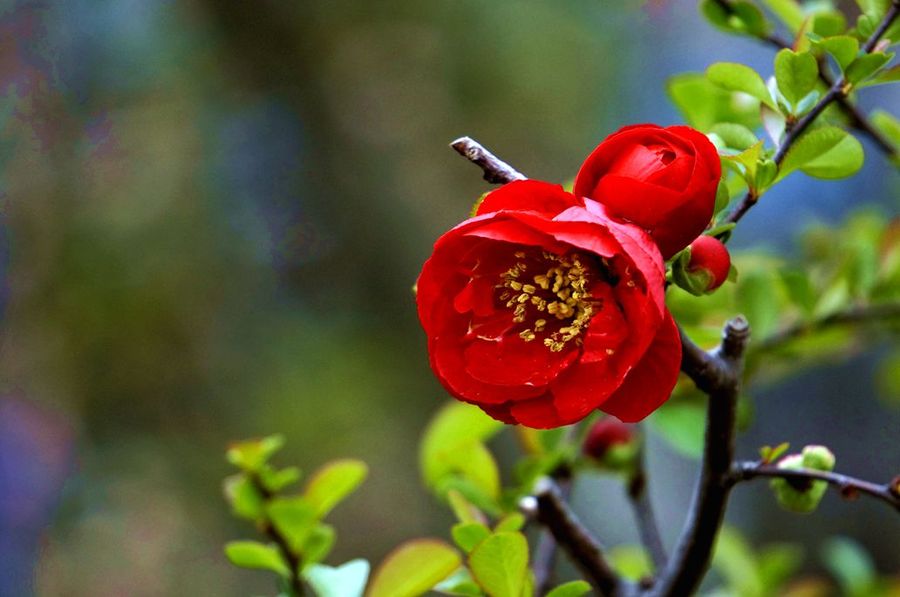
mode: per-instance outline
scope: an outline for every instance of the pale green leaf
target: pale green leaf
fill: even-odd
[[[778,179],[780,180],[795,170],[802,169],[810,175],[822,178],[838,178],[850,175],[861,167],[863,158],[862,145],[844,130],[834,126],[824,126],[804,133],[788,151],[780,167]]]
[[[318,519],[316,509],[304,499],[299,497],[272,499],[266,506],[266,512],[271,522],[278,532],[287,540],[292,552],[299,554],[304,543],[317,525]]]
[[[725,142],[726,147],[739,151],[743,151],[749,148],[759,141],[757,137],[748,127],[735,123],[718,123],[711,127],[709,132],[716,135]]]
[[[734,122],[754,129],[760,122],[759,100],[745,94],[731,92],[714,85],[702,73],[683,73],[669,78],[667,82],[667,92],[687,123],[701,131],[708,131],[714,124],[722,122]]]
[[[234,514],[238,517],[253,521],[259,520],[263,513],[263,499],[258,490],[244,474],[236,474],[225,479],[223,487],[225,498],[231,506]]]
[[[840,35],[822,39],[818,43],[824,50],[833,56],[843,70],[856,59],[859,51],[859,42],[856,38],[846,35]]]
[[[774,109],[777,108],[765,83],[758,73],[746,65],[735,63],[720,62],[713,64],[707,68],[706,75],[709,81],[725,90],[745,93],[755,98]]]
[[[581,579],[576,581],[572,581],[558,586],[549,592],[545,597],[580,597],[589,594],[591,591],[591,585]]]
[[[253,541],[233,541],[225,544],[225,554],[234,565],[245,568],[270,570],[284,577],[290,576],[290,570],[279,551],[275,545],[267,545]]]
[[[700,403],[689,401],[678,401],[672,400],[652,414],[648,420],[652,428],[675,449],[682,454],[693,459],[697,459],[702,455],[705,424],[705,410]]]
[[[313,506],[319,518],[325,516],[330,510],[351,493],[361,484],[367,475],[369,469],[363,461],[349,459],[331,461],[315,472],[306,485],[304,496],[307,502]]]
[[[442,541],[434,539],[418,539],[406,542],[393,550],[375,571],[366,597],[414,597],[421,595],[452,574],[462,563],[457,551]]]
[[[881,69],[894,55],[881,52],[874,52],[857,57],[845,70],[845,79],[850,83],[855,85],[861,83]]]
[[[310,566],[303,574],[304,578],[312,587],[317,597],[361,597],[365,588],[370,569],[369,562],[363,559],[354,559],[338,567],[334,567],[318,564]]]
[[[800,30],[806,18],[800,5],[796,0],[763,0],[763,4],[785,24],[794,33]]]
[[[452,527],[451,532],[454,541],[458,547],[467,553],[471,552],[474,548],[491,534],[490,530],[486,525],[476,522],[469,523],[457,523]]]
[[[881,71],[871,78],[856,86],[859,88],[867,87],[876,85],[900,82],[900,63],[891,67]]]
[[[232,464],[248,471],[257,471],[273,455],[284,445],[285,440],[283,435],[278,434],[259,439],[242,441],[230,445],[226,453],[227,460]]]
[[[320,562],[326,558],[335,544],[336,538],[336,533],[333,527],[329,525],[320,523],[314,527],[305,540],[299,551],[302,556],[302,564],[304,568],[307,566]]]
[[[490,597],[521,597],[526,581],[528,570],[528,544],[523,534],[516,532],[504,532],[494,534],[482,541],[472,552],[469,557],[469,564],[472,574],[476,581]]]

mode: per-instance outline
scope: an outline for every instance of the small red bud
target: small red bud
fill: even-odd
[[[720,286],[727,280],[731,266],[730,256],[727,249],[723,243],[712,236],[702,235],[693,241],[690,246],[690,259],[685,269],[689,273],[705,272],[710,276],[706,292],[714,290]]]
[[[624,423],[613,417],[604,417],[593,424],[587,435],[582,447],[583,454],[597,460],[602,460],[612,447],[630,443],[634,438],[634,425]]]

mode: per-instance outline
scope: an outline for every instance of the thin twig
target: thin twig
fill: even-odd
[[[552,533],[546,527],[540,534],[532,565],[535,582],[535,594],[539,596],[544,595],[550,591],[554,582],[553,573],[555,567],[557,550],[557,543]],[[568,502],[572,484],[570,478],[563,478],[558,481],[560,497],[564,502]]]
[[[484,173],[484,179],[491,184],[503,184],[517,180],[524,180],[525,176],[497,157],[476,141],[468,137],[462,137],[449,144],[452,148],[482,169]]]
[[[845,499],[855,499],[861,494],[865,494],[885,502],[900,513],[900,476],[885,484],[878,484],[837,473],[807,469],[781,469],[774,465],[748,461],[734,462],[729,480],[732,485],[757,478],[779,478],[812,481],[816,480],[823,481],[836,488]]]
[[[652,560],[656,571],[661,570],[665,565],[667,558],[647,486],[645,438],[641,438],[635,461],[635,469],[628,480],[627,493],[634,511],[640,537]]]
[[[837,312],[825,317],[806,322],[799,322],[774,333],[754,345],[754,352],[769,351],[809,333],[840,325],[889,320],[900,318],[900,302],[889,302],[860,306],[856,306]]]
[[[706,431],[701,473],[685,525],[672,556],[650,592],[653,596],[680,597],[692,594],[702,579],[710,563],[714,543],[723,520],[730,488],[728,481],[733,460],[736,407],[741,385],[744,352],[749,340],[749,327],[744,317],[737,317],[726,324],[721,345],[713,354],[705,353],[707,358],[717,360],[717,367],[705,369],[712,374],[704,382],[709,395]]]
[[[562,497],[558,486],[547,477],[537,483],[533,498],[523,500],[521,507],[526,514],[534,515],[552,534],[558,544],[570,557],[573,563],[578,567],[600,595],[620,595],[629,590],[629,584],[616,574],[605,560],[601,546],[575,516]]]
[[[898,155],[897,147],[870,123],[866,116],[844,95],[835,100],[847,117],[851,126],[868,136],[889,159],[895,159]],[[760,35],[756,38],[779,50],[793,48],[793,44],[772,33],[773,34]],[[835,82],[828,69],[827,62],[821,59],[818,61],[819,77],[826,87],[831,88]],[[717,4],[730,14],[735,14],[729,0],[716,0]]]
[[[293,552],[287,540],[275,527],[270,520],[266,520],[262,526],[262,530],[278,547],[286,561],[290,570],[290,575],[289,584],[293,594],[292,597],[302,597],[305,593],[304,586],[300,574],[300,558]],[[263,484],[257,475],[248,475],[251,482],[260,495],[267,501],[273,498],[274,494]]]

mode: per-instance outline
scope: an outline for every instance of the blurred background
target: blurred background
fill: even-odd
[[[477,170],[446,147],[454,137],[471,134],[529,176],[562,182],[573,176],[585,155],[606,135],[628,122],[678,123],[681,119],[664,95],[665,77],[719,60],[742,61],[770,73],[772,51],[752,41],[726,36],[703,23],[692,0],[637,2],[625,0],[416,0],[172,1],[111,0],[3,1],[0,5],[0,174],[4,319],[0,331],[0,595],[244,595],[274,592],[268,575],[231,568],[221,554],[223,541],[252,535],[252,529],[232,519],[221,496],[221,479],[230,472],[222,454],[229,441],[281,431],[289,440],[280,462],[311,470],[332,457],[362,457],[372,469],[363,489],[330,517],[340,535],[331,564],[361,555],[377,563],[391,547],[412,536],[446,536],[450,514],[420,487],[416,442],[427,419],[446,398],[430,371],[410,289],[435,237],[459,221],[486,187]],[[871,383],[872,355],[859,355],[848,363],[807,372],[783,385],[758,390],[757,418],[738,446],[750,458],[761,443],[829,441],[841,469],[878,479],[900,470],[898,409],[882,406]],[[739,490],[728,518],[755,544],[790,541],[807,547],[806,571],[818,570],[817,545],[833,533],[851,535],[869,550],[883,574],[900,571],[900,523],[881,504],[864,500],[848,506],[832,496],[812,519],[778,512],[762,483]],[[811,220],[835,222],[863,202],[895,215],[900,180],[869,144],[864,172],[840,184],[796,176],[773,191],[741,225],[733,244],[793,251],[792,235]],[[694,465],[651,437],[652,488],[669,541],[679,530],[694,478]],[[575,488],[576,506],[605,487],[612,497],[584,518],[610,543],[635,540],[619,489],[592,480]],[[863,105],[900,106],[898,91],[879,87],[864,96]],[[513,442],[501,438],[496,449],[509,458]]]

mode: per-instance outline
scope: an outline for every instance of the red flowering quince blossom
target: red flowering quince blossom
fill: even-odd
[[[716,148],[703,133],[686,126],[661,127],[651,124],[627,126],[607,137],[585,160],[575,180],[573,192],[578,196],[591,198],[605,205],[611,215],[627,220],[647,230],[657,243],[664,258],[668,259],[700,235],[710,222],[714,209],[716,193],[721,173],[721,164]]]
[[[437,239],[433,253],[424,266],[417,283],[418,314],[427,336],[431,365],[439,380],[454,397],[476,405],[498,420],[541,429],[576,423],[596,408],[629,422],[641,420],[667,400],[678,376],[681,354],[678,330],[664,303],[665,267],[658,248],[648,234],[636,226],[611,218],[603,205],[575,197],[558,185],[532,180],[511,182],[488,194],[473,216]]]

